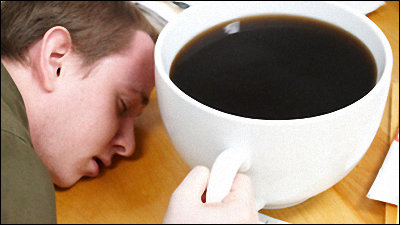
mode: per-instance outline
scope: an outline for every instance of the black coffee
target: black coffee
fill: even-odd
[[[335,111],[353,103],[368,93],[374,86],[376,82],[377,72],[375,61],[370,51],[361,41],[343,29],[327,23],[303,17],[280,15],[270,15],[243,18],[218,25],[200,34],[183,47],[174,60],[171,67],[170,74],[171,80],[185,93],[201,103],[221,111],[231,114],[250,118],[265,119],[291,119],[311,117]]]

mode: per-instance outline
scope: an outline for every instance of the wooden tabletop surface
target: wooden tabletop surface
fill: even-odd
[[[170,196],[186,175],[191,170],[176,152],[167,134],[160,116],[156,95],[156,89],[151,95],[149,104],[135,122],[136,150],[131,158],[114,157],[112,166],[102,171],[96,179],[83,179],[71,188],[67,189],[56,189],[57,223],[161,223],[169,202]],[[382,7],[367,16],[375,22],[385,34],[391,45],[394,59],[391,88],[381,124],[373,142],[364,157],[354,169],[341,181],[326,191],[298,205],[284,209],[267,210],[263,209],[261,213],[292,223],[383,223],[392,221],[397,210],[394,206],[366,198],[366,196],[383,162],[394,136],[394,130],[398,129],[399,94],[398,90],[399,76],[399,2],[388,2]]]

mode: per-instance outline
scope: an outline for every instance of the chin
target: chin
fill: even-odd
[[[53,184],[57,186],[59,188],[69,188],[75,185],[79,179],[72,179],[56,177],[52,177]]]

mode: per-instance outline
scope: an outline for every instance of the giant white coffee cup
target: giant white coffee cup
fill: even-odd
[[[251,177],[258,209],[265,208],[280,208],[292,206],[320,193],[334,185],[348,174],[358,163],[370,146],[380,124],[388,93],[393,62],[391,48],[386,38],[380,29],[364,15],[343,6],[330,2],[255,2],[249,1],[235,2],[213,2],[209,4],[201,4],[191,7],[180,14],[163,29],[157,41],[155,49],[156,85],[157,96],[162,118],[172,143],[181,156],[190,166],[203,165],[212,168],[207,193],[207,202],[221,201],[229,191],[235,174],[239,171]],[[170,80],[169,73],[171,64],[179,50],[195,36],[213,26],[232,19],[260,14],[285,14],[309,17],[336,25],[358,37],[371,51],[377,65],[377,82],[374,88],[365,96],[349,106],[327,114],[303,119],[283,120],[270,120],[252,119],[228,114],[209,107],[193,99],[183,92]]]

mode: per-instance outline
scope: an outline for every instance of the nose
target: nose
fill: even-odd
[[[126,119],[121,121],[120,129],[117,132],[113,140],[112,146],[114,150],[114,152],[122,156],[128,157],[132,155],[134,153],[135,147],[134,123],[133,118],[128,118]]]

